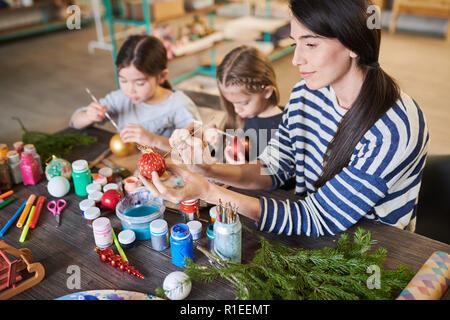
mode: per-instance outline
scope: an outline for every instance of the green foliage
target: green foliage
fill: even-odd
[[[261,238],[261,247],[257,252],[252,262],[247,264],[219,261],[224,267],[196,265],[191,261],[187,263],[185,271],[192,280],[212,281],[219,277],[229,279],[236,291],[236,298],[244,300],[278,300],[282,299],[293,300],[353,300],[392,299],[394,289],[403,289],[412,278],[413,274],[407,266],[400,266],[395,270],[383,270],[382,265],[386,258],[387,250],[379,247],[373,254],[368,253],[376,242],[371,239],[371,234],[360,228],[355,232],[352,243],[348,234],[342,234],[335,249],[327,247],[317,250],[304,250],[287,246]],[[368,267],[375,265],[380,268],[380,289],[368,289],[367,280],[372,275],[368,271]]]
[[[53,155],[59,158],[63,157],[69,154],[74,146],[89,145],[97,141],[97,137],[92,137],[85,133],[50,134],[38,131],[30,131],[25,128],[22,122],[19,118],[14,117],[12,118],[18,121],[23,131],[22,140],[24,144],[33,144],[41,158],[42,164]]]

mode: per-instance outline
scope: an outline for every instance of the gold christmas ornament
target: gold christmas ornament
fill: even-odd
[[[113,154],[120,157],[124,157],[132,153],[134,149],[135,144],[133,143],[124,143],[120,137],[121,136],[117,133],[111,138],[110,143],[110,148]]]

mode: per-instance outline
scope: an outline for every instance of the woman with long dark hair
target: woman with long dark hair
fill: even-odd
[[[223,201],[235,203],[239,208],[239,213],[255,220],[259,230],[279,233],[318,236],[337,233],[347,229],[363,217],[401,228],[414,230],[417,200],[427,153],[428,129],[422,112],[414,100],[400,90],[396,83],[379,65],[381,30],[368,28],[368,7],[371,1],[357,0],[290,0],[290,6],[293,16],[291,20],[291,37],[295,46],[293,65],[297,67],[303,79],[293,89],[278,130],[277,138],[270,141],[256,165],[248,164],[238,166],[222,165],[170,166],[171,170],[184,178],[186,187],[180,190],[165,188],[154,173],[153,182],[144,181],[152,193],[176,202],[183,199],[201,198],[210,203],[217,203],[219,198]],[[265,197],[253,198],[210,184],[203,176],[211,177],[220,182],[246,189],[274,189],[282,185],[292,176],[296,179],[296,193],[302,197],[297,201],[279,201]]]

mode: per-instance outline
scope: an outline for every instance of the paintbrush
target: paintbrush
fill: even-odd
[[[115,122],[106,111],[105,114],[109,121],[110,121],[117,131],[118,132],[120,132],[118,125]],[[86,92],[90,95],[91,98],[94,102],[99,103],[95,96],[94,96],[88,88],[85,88]]]

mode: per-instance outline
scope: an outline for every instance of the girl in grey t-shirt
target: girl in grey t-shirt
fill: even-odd
[[[95,123],[105,123],[105,112],[117,119],[121,138],[124,142],[133,142],[158,148],[163,151],[168,151],[170,147],[168,138],[176,128],[184,128],[194,120],[201,120],[199,112],[192,100],[181,91],[173,90],[168,80],[167,57],[165,48],[160,40],[152,36],[130,36],[125,42],[119,51],[116,63],[118,70],[120,89],[108,94],[97,103],[93,102],[88,106],[77,109],[70,119],[70,126],[80,129]]]

